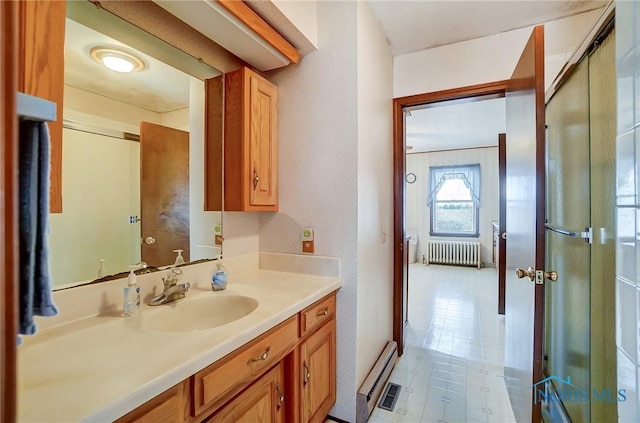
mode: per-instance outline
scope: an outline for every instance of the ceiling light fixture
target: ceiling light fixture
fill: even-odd
[[[121,73],[128,73],[142,70],[145,66],[142,59],[131,53],[116,47],[109,47],[99,46],[91,49],[90,54],[93,59],[102,64],[109,69]]]

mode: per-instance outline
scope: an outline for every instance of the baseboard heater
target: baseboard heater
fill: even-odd
[[[356,423],[366,423],[375,407],[398,357],[397,349],[397,345],[395,341],[389,341],[357,393],[356,412]]]
[[[429,239],[426,244],[426,264],[443,264],[463,266],[472,266],[481,269],[480,250],[480,242],[470,241],[461,241],[439,240]]]

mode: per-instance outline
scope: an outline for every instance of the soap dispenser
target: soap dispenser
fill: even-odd
[[[213,273],[211,279],[211,286],[213,291],[218,291],[225,290],[226,288],[228,277],[226,270],[221,264],[222,256],[218,256],[218,259],[216,264],[216,268]]]
[[[182,249],[176,249],[178,250],[173,250],[173,252],[177,253],[177,257],[176,257],[174,265],[180,265],[185,263],[184,259],[182,255]]]
[[[139,311],[140,303],[140,288],[137,284],[137,277],[134,271],[139,267],[137,266],[133,265],[128,267],[130,268],[130,273],[127,280],[127,285],[124,289],[124,295],[123,306],[124,312],[122,313],[126,316],[131,316],[135,315]]]

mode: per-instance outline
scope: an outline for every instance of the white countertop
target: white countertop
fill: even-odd
[[[117,311],[108,315],[88,317],[43,330],[18,348],[18,422],[40,422],[111,421],[125,414],[258,336],[341,286],[340,278],[258,269],[230,278],[226,291],[214,292],[206,285],[193,287],[180,302],[187,306],[189,301],[206,296],[243,295],[255,298],[259,303],[257,309],[239,320],[219,327],[187,333],[181,332],[174,333],[153,331],[144,328],[144,320],[156,307],[143,306],[138,316],[123,318]],[[172,307],[168,304],[157,307]]]

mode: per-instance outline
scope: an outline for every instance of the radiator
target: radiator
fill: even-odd
[[[362,423],[367,422],[377,402],[398,357],[397,350],[397,343],[394,341],[389,341],[370,372],[366,378],[357,394],[356,415],[356,423]]]
[[[481,269],[480,250],[480,243],[472,241],[461,241],[437,240],[429,239],[426,244],[426,264],[445,264],[463,266],[473,266]]]

